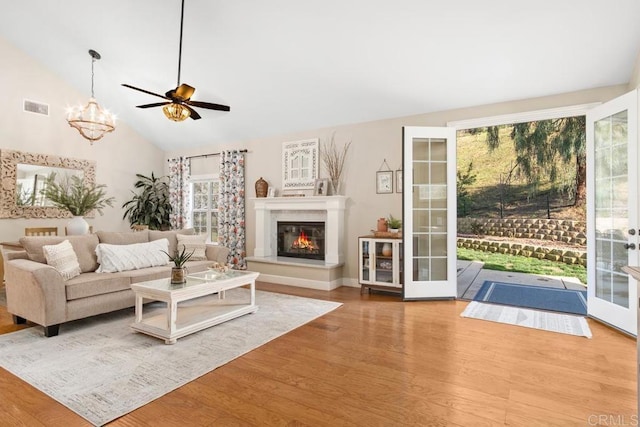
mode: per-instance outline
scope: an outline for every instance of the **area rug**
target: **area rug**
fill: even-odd
[[[591,339],[592,334],[585,318],[581,316],[534,310],[523,308],[500,305],[488,304],[471,301],[460,316],[525,327],[578,336],[584,336]]]
[[[490,281],[485,281],[473,299],[475,301],[503,304],[512,306],[554,311],[582,315],[587,315],[587,291],[583,291],[506,283]]]
[[[256,290],[256,302],[259,307],[258,311],[181,338],[173,345],[165,345],[163,340],[133,332],[129,327],[134,317],[133,308],[64,324],[60,328],[60,336],[44,339],[41,327],[35,327],[0,336],[0,366],[14,374],[72,410],[95,425],[102,425],[154,400],[171,391],[272,340],[339,307],[340,303],[312,299]],[[240,288],[226,291],[226,299],[230,301],[248,301],[248,290]],[[160,302],[145,307],[145,313],[164,309]]]

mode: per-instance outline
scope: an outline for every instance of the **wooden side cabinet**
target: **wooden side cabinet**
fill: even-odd
[[[398,238],[380,238],[373,236],[363,236],[359,238],[359,280],[362,292],[366,289],[376,289],[397,292],[402,292],[403,275],[402,270],[402,239]]]

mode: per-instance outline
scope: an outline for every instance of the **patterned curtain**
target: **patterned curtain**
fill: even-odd
[[[237,150],[222,151],[220,158],[220,187],[218,221],[219,244],[230,248],[229,261],[236,269],[246,269],[245,228],[245,179],[244,154]]]
[[[190,221],[190,189],[189,185],[190,169],[190,160],[185,157],[179,157],[177,158],[169,159],[169,198],[172,209],[170,216],[170,221],[172,229],[180,229],[187,228]]]

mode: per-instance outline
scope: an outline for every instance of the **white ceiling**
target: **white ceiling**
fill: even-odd
[[[3,3],[0,10],[0,35],[22,49],[83,93],[90,95],[90,47],[103,56],[95,65],[95,93],[98,101],[160,148],[167,150],[241,141],[303,130],[553,94],[629,82],[640,47],[640,0],[483,0],[306,0],[186,0],[181,81],[197,88],[191,99],[231,105],[231,113],[198,109],[202,120],[174,123],[165,118],[160,108],[141,110],[134,106],[162,100],[121,86],[123,82],[161,94],[176,86],[180,11],[180,0],[22,0]],[[71,106],[87,99],[63,100]]]

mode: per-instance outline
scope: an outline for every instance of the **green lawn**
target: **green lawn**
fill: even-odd
[[[586,268],[579,265],[570,265],[553,261],[505,254],[500,254],[474,250],[465,248],[457,248],[457,258],[461,260],[478,261],[484,262],[484,269],[493,270],[519,272],[533,274],[543,274],[556,276],[577,277],[584,285],[586,282]]]

